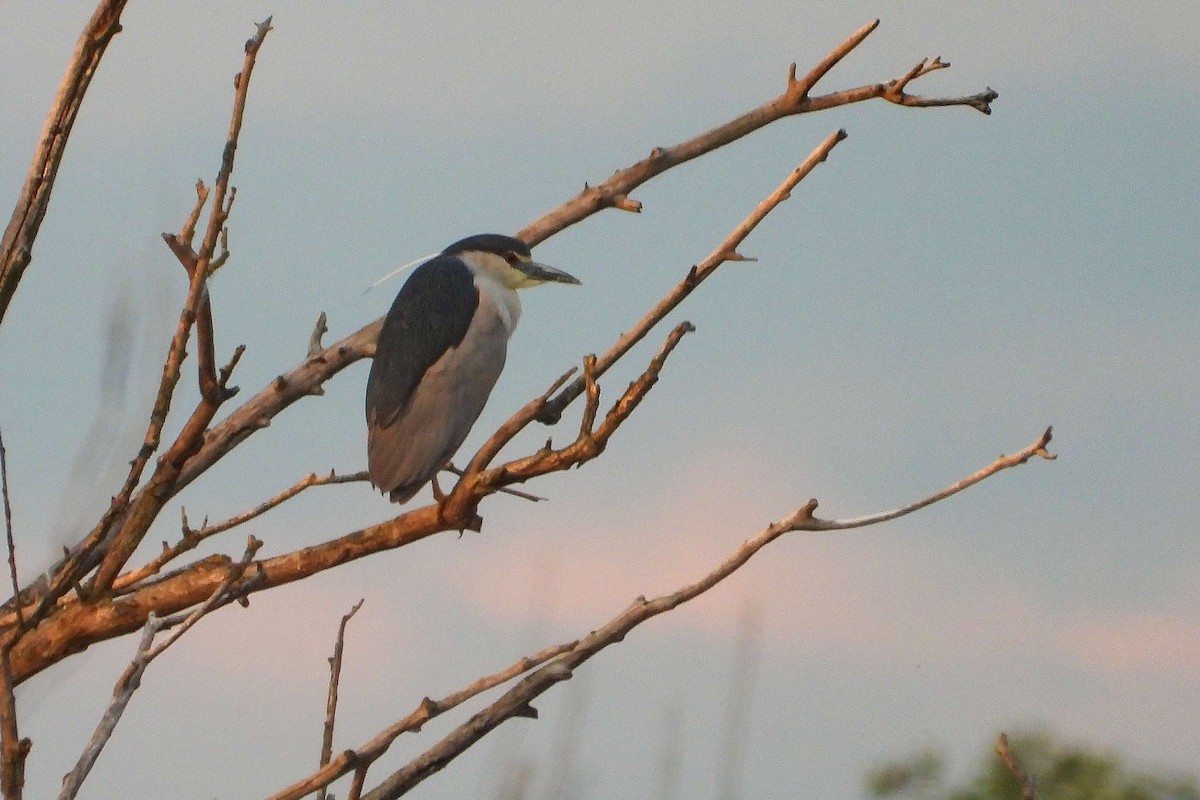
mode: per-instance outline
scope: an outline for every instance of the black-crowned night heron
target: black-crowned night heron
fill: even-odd
[[[463,239],[416,268],[401,289],[385,318],[367,384],[368,468],[372,484],[396,502],[406,502],[448,464],[478,418],[504,366],[508,341],[518,322],[522,308],[516,290],[550,282],[580,284],[572,275],[532,260],[530,248],[519,239],[497,234],[482,234]]]

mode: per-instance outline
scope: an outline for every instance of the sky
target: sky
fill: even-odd
[[[504,373],[465,450],[566,369],[607,346],[718,243],[833,129],[850,136],[740,248],[757,262],[727,264],[667,321],[695,323],[652,392],[598,461],[529,486],[549,503],[489,498],[482,535],[443,535],[261,595],[207,618],[152,667],[81,797],[255,797],[311,772],[319,749],[329,655],[340,616],[365,597],[347,635],[337,748],[358,745],[428,696],[442,696],[531,652],[600,627],[637,596],[671,591],[705,573],[746,538],[815,496],[830,518],[875,513],[927,495],[1054,428],[1057,462],[1036,461],[908,518],[861,531],[786,536],[705,597],[645,625],[539,700],[540,720],[512,720],[414,793],[421,798],[495,797],[525,779],[531,797],[705,797],[725,782],[729,696],[747,697],[734,782],[743,797],[860,797],[869,767],[933,747],[964,773],[1000,731],[1044,727],[1069,740],[1124,752],[1141,765],[1196,771],[1200,685],[1200,543],[1197,538],[1200,425],[1200,151],[1196,147],[1200,6],[1189,2],[847,3],[426,3],[131,3],[82,108],[28,272],[0,330],[0,405],[21,570],[32,577],[99,517],[139,442],[186,280],[158,234],[179,229],[198,179],[215,176],[244,41],[269,13],[275,23],[256,65],[236,169],[229,262],[212,284],[219,356],[247,344],[235,378],[246,397],[301,360],[317,313],[328,313],[331,342],[384,314],[399,283],[363,290],[394,267],[476,231],[511,232],[657,146],[683,141],[778,94],[792,60],[804,71],[870,18],[881,27],[818,86],[827,91],[896,77],[926,56],[953,64],[911,87],[928,96],[999,91],[990,118],[966,108],[903,109],[879,101],[785,120],[643,186],[641,215],[605,211],[539,245],[534,256],[577,275],[584,285],[530,290]],[[193,520],[233,515],[314,471],[364,468],[363,362],[279,418],[177,498],[147,541],[176,537],[180,503]],[[8,1],[0,74],[0,196],[15,201],[40,127],[91,3]],[[74,762],[136,644],[131,637],[95,646],[20,688],[30,796],[47,796]],[[275,555],[392,517],[396,510],[362,484],[315,489],[216,543],[236,555],[251,532]],[[472,713],[465,709],[398,743],[373,774],[379,779]],[[610,401],[642,369],[667,331],[664,326],[601,382]],[[515,456],[542,444],[538,428],[507,450]]]

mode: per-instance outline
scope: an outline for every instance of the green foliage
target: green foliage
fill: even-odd
[[[1025,772],[1034,779],[1038,800],[1200,800],[1200,787],[1193,776],[1133,770],[1117,753],[1058,742],[1046,733],[1030,733],[1009,738],[1010,751]],[[908,759],[884,764],[871,770],[865,780],[870,797],[900,800],[1021,800],[1021,787],[994,750],[987,756],[976,773],[961,786],[951,787],[946,785],[943,758],[935,751],[927,751]]]

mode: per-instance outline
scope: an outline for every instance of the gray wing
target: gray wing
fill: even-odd
[[[478,305],[478,292],[469,269],[458,258],[438,256],[416,268],[397,295],[386,317],[379,338],[367,385],[366,414],[369,425],[390,425],[405,410],[417,385],[427,370],[448,350],[459,345],[466,333]]]
[[[449,462],[477,419],[505,363],[508,332],[491,298],[477,291],[470,273],[457,259],[433,259],[412,276],[396,300],[381,333],[367,391],[368,463],[372,483],[400,503],[409,499]],[[461,268],[469,283],[465,285],[456,269]],[[439,262],[440,276],[430,268]]]

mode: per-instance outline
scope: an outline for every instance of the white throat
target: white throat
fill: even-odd
[[[512,284],[512,276],[505,273],[513,273],[524,278],[524,274],[508,265],[502,258],[489,254],[471,253],[460,256],[474,275],[474,282],[480,291],[485,293],[495,307],[509,336],[513,333],[520,319],[521,313],[521,303],[518,293]]]

